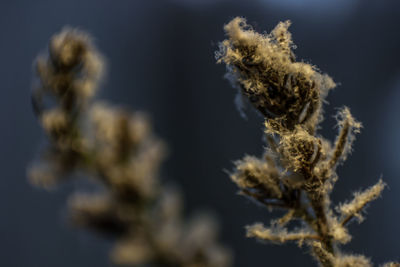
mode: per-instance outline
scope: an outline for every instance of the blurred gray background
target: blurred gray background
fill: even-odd
[[[340,85],[329,95],[323,134],[332,139],[336,133],[334,115],[336,107],[348,105],[356,118],[363,122],[364,127],[355,144],[353,154],[339,170],[340,179],[333,193],[335,203],[349,198],[354,190],[364,188],[376,182],[381,175],[389,185],[383,196],[369,207],[367,220],[360,225],[353,223],[350,228],[354,240],[343,250],[368,255],[376,263],[400,259],[400,166],[400,69],[399,64],[400,30],[400,1],[330,0],[250,0],[243,1],[207,0],[135,1],[76,0],[61,1],[2,0],[0,4],[0,59],[1,95],[0,99],[1,143],[0,163],[1,171],[0,198],[0,267],[111,266],[107,255],[110,243],[91,234],[73,229],[66,221],[65,198],[77,187],[71,182],[50,193],[32,187],[26,180],[26,167],[36,155],[44,140],[44,136],[32,112],[30,104],[30,91],[32,80],[32,63],[38,53],[45,49],[49,37],[65,25],[78,26],[92,34],[108,62],[107,78],[101,89],[99,97],[114,103],[149,112],[152,116],[157,134],[166,140],[170,147],[170,155],[163,167],[163,180],[178,182],[185,195],[186,214],[190,215],[197,209],[211,209],[221,221],[221,239],[235,251],[235,266],[247,267],[276,266],[311,266],[315,264],[307,254],[306,249],[299,249],[294,245],[277,246],[259,243],[244,236],[244,225],[258,221],[267,222],[275,215],[236,194],[236,189],[223,170],[232,170],[232,162],[246,154],[260,155],[262,151],[262,118],[248,111],[248,121],[241,118],[234,105],[235,91],[224,78],[225,66],[215,64],[214,53],[219,42],[224,38],[222,26],[235,16],[245,16],[258,31],[270,30],[281,20],[292,19],[291,31],[298,48],[296,52],[298,58],[316,65],[324,72],[329,73]]]

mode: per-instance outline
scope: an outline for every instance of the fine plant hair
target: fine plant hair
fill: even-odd
[[[355,193],[352,200],[341,204],[332,209],[330,195],[337,180],[336,167],[343,162],[351,151],[355,135],[360,132],[361,123],[355,120],[347,107],[341,108],[336,116],[339,132],[333,143],[318,134],[319,124],[322,120],[322,105],[327,94],[336,85],[329,76],[320,72],[316,67],[301,61],[297,61],[293,51],[295,47],[288,29],[290,21],[281,22],[268,34],[255,32],[246,22],[244,18],[236,17],[223,27],[228,38],[220,43],[220,49],[216,53],[217,62],[227,64],[227,77],[234,87],[238,89],[241,100],[251,104],[264,118],[265,136],[268,145],[262,157],[247,156],[235,162],[235,170],[229,175],[239,188],[239,193],[271,209],[278,209],[286,211],[283,216],[272,221],[268,227],[260,223],[246,226],[248,237],[280,244],[292,241],[297,242],[299,246],[306,245],[320,266],[329,267],[357,266],[361,267],[372,266],[370,260],[362,255],[346,254],[339,249],[340,245],[348,243],[351,239],[347,226],[356,219],[360,222],[363,220],[363,212],[368,203],[380,196],[386,185],[381,179],[374,185],[362,192]],[[383,266],[400,266],[400,263],[391,262]]]
[[[115,242],[110,255],[111,261],[118,265],[141,266],[226,267],[231,265],[230,251],[217,242],[217,223],[204,213],[188,221],[184,220],[182,213],[182,200],[179,192],[175,189],[162,184],[159,178],[159,169],[165,154],[165,145],[153,132],[148,118],[145,114],[110,105],[93,99],[103,72],[103,59],[86,33],[76,29],[66,28],[51,38],[48,48],[49,52],[38,57],[35,64],[38,81],[32,92],[32,103],[39,122],[46,134],[48,142],[41,152],[40,157],[29,169],[28,173],[32,184],[46,188],[51,188],[68,179],[78,176],[82,176],[88,179],[100,189],[94,193],[74,193],[69,200],[69,217],[74,225],[88,229],[112,238]]]

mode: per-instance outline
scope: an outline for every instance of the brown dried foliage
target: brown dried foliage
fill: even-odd
[[[69,199],[70,217],[74,224],[114,238],[115,245],[110,253],[113,263],[132,266],[154,264],[160,266],[211,267],[231,266],[230,252],[217,242],[217,225],[210,217],[203,215],[186,222],[182,215],[182,202],[179,192],[160,183],[159,168],[165,154],[165,144],[153,134],[150,123],[146,115],[138,112],[132,113],[125,109],[112,106],[92,99],[101,77],[103,66],[102,59],[87,34],[74,29],[66,29],[53,36],[49,45],[49,55],[41,55],[36,62],[36,69],[39,81],[32,94],[32,100],[35,111],[40,123],[48,137],[48,143],[41,153],[40,158],[29,170],[30,179],[36,185],[49,188],[79,173],[103,188],[97,193],[77,193]]]
[[[240,189],[240,193],[270,208],[285,209],[287,214],[273,222],[269,228],[260,223],[247,226],[247,236],[276,243],[295,241],[300,245],[307,244],[320,266],[329,267],[360,266],[373,266],[369,259],[361,255],[347,255],[342,253],[338,246],[352,240],[347,227],[354,217],[362,220],[362,213],[368,203],[379,197],[385,186],[382,180],[362,193],[356,193],[352,201],[340,205],[335,209],[331,208],[330,194],[337,178],[335,169],[339,163],[344,161],[351,150],[355,134],[360,132],[361,124],[352,117],[348,108],[341,109],[337,116],[339,132],[334,144],[317,133],[318,126],[322,119],[322,105],[329,90],[335,87],[333,80],[326,74],[321,74],[316,67],[301,61],[297,61],[293,52],[295,47],[288,29],[290,25],[289,21],[279,23],[269,34],[261,34],[256,32],[246,23],[245,19],[236,17],[224,27],[227,37],[221,44],[216,54],[217,62],[226,64],[228,78],[241,96],[263,115],[265,122],[265,134],[269,145],[262,158],[248,156],[236,162],[236,168],[230,176]],[[286,227],[293,221],[300,222],[301,227]],[[395,262],[384,266],[396,266]]]

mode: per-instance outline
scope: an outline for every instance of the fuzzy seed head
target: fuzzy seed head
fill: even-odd
[[[228,76],[232,82],[267,119],[276,120],[284,128],[292,129],[296,124],[309,124],[313,128],[320,118],[319,112],[323,99],[329,89],[335,87],[334,81],[326,75],[322,75],[312,65],[296,61],[292,50],[294,46],[288,29],[290,25],[289,21],[279,23],[270,34],[260,34],[253,31],[243,18],[237,17],[227,24],[224,28],[228,38],[221,43],[217,58],[219,63],[226,63],[228,70]]]

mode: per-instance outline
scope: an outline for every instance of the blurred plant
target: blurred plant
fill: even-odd
[[[346,107],[340,110],[337,116],[339,132],[336,141],[332,144],[317,133],[318,125],[322,119],[322,104],[329,90],[335,87],[335,83],[328,75],[320,73],[316,67],[306,63],[297,61],[293,52],[295,47],[288,29],[290,21],[280,22],[270,34],[258,34],[247,24],[245,19],[236,17],[224,27],[228,38],[220,44],[220,49],[216,52],[217,62],[227,64],[227,77],[238,90],[242,100],[250,102],[264,117],[266,139],[269,145],[262,158],[247,156],[236,162],[236,168],[230,177],[238,186],[241,194],[269,208],[283,209],[287,211],[283,217],[272,221],[269,228],[260,223],[247,226],[247,236],[275,243],[284,243],[288,241],[295,241],[301,246],[306,243],[311,249],[311,253],[320,265],[325,267],[372,266],[369,259],[361,255],[349,255],[339,251],[339,245],[351,241],[347,226],[355,217],[360,223],[363,219],[363,211],[369,202],[379,197],[386,184],[380,180],[373,186],[362,192],[354,194],[353,200],[339,205],[335,209],[331,209],[330,194],[337,179],[335,168],[345,160],[351,149],[355,134],[359,133],[362,124],[354,119]],[[287,226],[296,219],[302,226],[289,230]],[[384,266],[400,266],[393,262]]]
[[[87,34],[77,30],[67,28],[52,37],[49,46],[49,55],[42,55],[37,59],[36,68],[39,81],[32,94],[33,106],[40,123],[48,137],[48,144],[41,153],[39,162],[33,164],[29,171],[30,180],[36,185],[49,188],[77,174],[89,177],[102,189],[96,193],[76,194],[69,199],[70,217],[75,224],[115,238],[115,245],[111,253],[111,259],[115,264],[130,265],[156,264],[161,266],[210,267],[230,266],[230,252],[216,242],[217,224],[207,215],[200,215],[188,222],[182,219],[182,201],[178,191],[161,184],[158,176],[159,166],[165,155],[165,145],[153,133],[148,119],[144,113],[135,113],[92,100],[102,75],[103,61]]]

